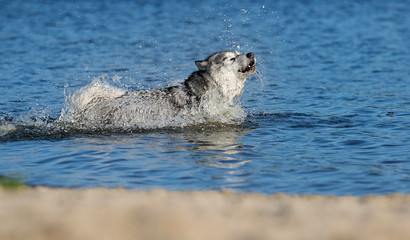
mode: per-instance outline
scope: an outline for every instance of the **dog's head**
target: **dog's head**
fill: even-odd
[[[255,73],[256,69],[256,60],[254,54],[250,52],[244,54],[240,54],[236,51],[224,51],[213,54],[206,59],[201,61],[196,61],[195,63],[199,70],[206,72],[212,76],[217,78],[224,75],[235,75],[236,78],[245,80],[244,79]]]
[[[235,97],[241,95],[243,91],[246,78],[255,73],[256,69],[256,60],[254,54],[250,52],[244,54],[240,54],[235,51],[224,51],[213,54],[204,60],[194,62],[207,81],[208,89],[211,89],[213,85],[222,96],[226,97],[230,103]]]

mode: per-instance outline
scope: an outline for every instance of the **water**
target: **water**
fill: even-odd
[[[29,184],[68,187],[124,187],[132,189],[151,189],[157,187],[173,190],[228,189],[232,191],[270,193],[280,192],[348,195],[382,194],[395,192],[410,193],[410,24],[410,5],[408,1],[343,1],[336,3],[324,1],[244,1],[240,3],[225,1],[92,1],[1,1],[0,20],[0,175],[17,176]],[[103,130],[87,127],[67,127],[57,123],[66,98],[76,90],[91,83],[95,77],[109,78],[112,86],[135,90],[170,86],[180,82],[196,69],[193,61],[202,59],[214,52],[226,49],[254,52],[257,59],[258,73],[248,79],[242,99],[242,106],[247,115],[242,124],[203,124],[181,128]]]

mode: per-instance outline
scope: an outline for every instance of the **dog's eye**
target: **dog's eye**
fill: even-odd
[[[234,62],[236,59],[237,58],[232,58],[229,60]]]

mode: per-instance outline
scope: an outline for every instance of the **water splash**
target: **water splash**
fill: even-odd
[[[82,120],[86,118],[85,113],[85,109],[88,107],[92,107],[100,101],[114,99],[123,95],[126,93],[126,90],[116,87],[108,83],[109,79],[107,75],[103,75],[94,79],[90,84],[81,88],[77,90],[73,93],[69,95],[65,90],[65,97],[66,99],[65,106],[62,110],[58,122],[65,123],[71,125],[80,127],[79,123],[83,122]],[[114,82],[118,79],[113,78]]]
[[[56,119],[52,117],[52,111],[50,108],[46,108],[42,109],[37,107],[32,108],[31,110],[17,117],[8,116],[4,116],[0,117],[0,140],[10,140],[14,138],[26,137],[30,137],[44,135],[54,134],[61,130],[56,124],[55,121]]]
[[[66,98],[65,105],[57,119],[52,110],[47,108],[43,109],[33,108],[28,112],[17,117],[1,116],[0,121],[0,139],[6,141],[31,138],[59,138],[76,134],[102,133],[113,132],[132,132],[149,131],[154,129],[187,128],[241,124],[245,119],[246,115],[238,100],[232,105],[222,98],[217,91],[211,91],[203,96],[199,105],[195,105],[184,107],[175,112],[175,108],[165,105],[160,99],[139,97],[132,98],[124,101],[117,100],[129,92],[128,87],[121,87],[113,86],[117,80],[104,75],[93,79],[91,83],[69,94],[65,89],[64,93]],[[142,91],[146,93],[162,91],[157,89]]]
[[[3,121],[0,121],[0,137],[3,136],[4,136],[16,130],[17,129],[15,125],[9,122],[5,121],[1,120]]]

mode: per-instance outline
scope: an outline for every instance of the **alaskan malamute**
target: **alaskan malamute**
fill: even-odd
[[[179,86],[174,86],[163,89],[159,89],[135,91],[127,91],[113,87],[109,88],[99,85],[88,86],[79,90],[70,97],[70,109],[65,109],[65,115],[70,111],[74,115],[94,124],[110,125],[116,127],[126,126],[145,127],[155,127],[174,126],[177,119],[184,119],[187,124],[198,122],[198,115],[203,115],[199,118],[205,118],[223,114],[223,111],[230,111],[229,107],[234,105],[234,99],[240,97],[243,91],[246,78],[255,73],[256,69],[256,61],[253,52],[241,54],[235,51],[224,51],[213,54],[204,60],[194,62],[199,70],[194,72]]]

